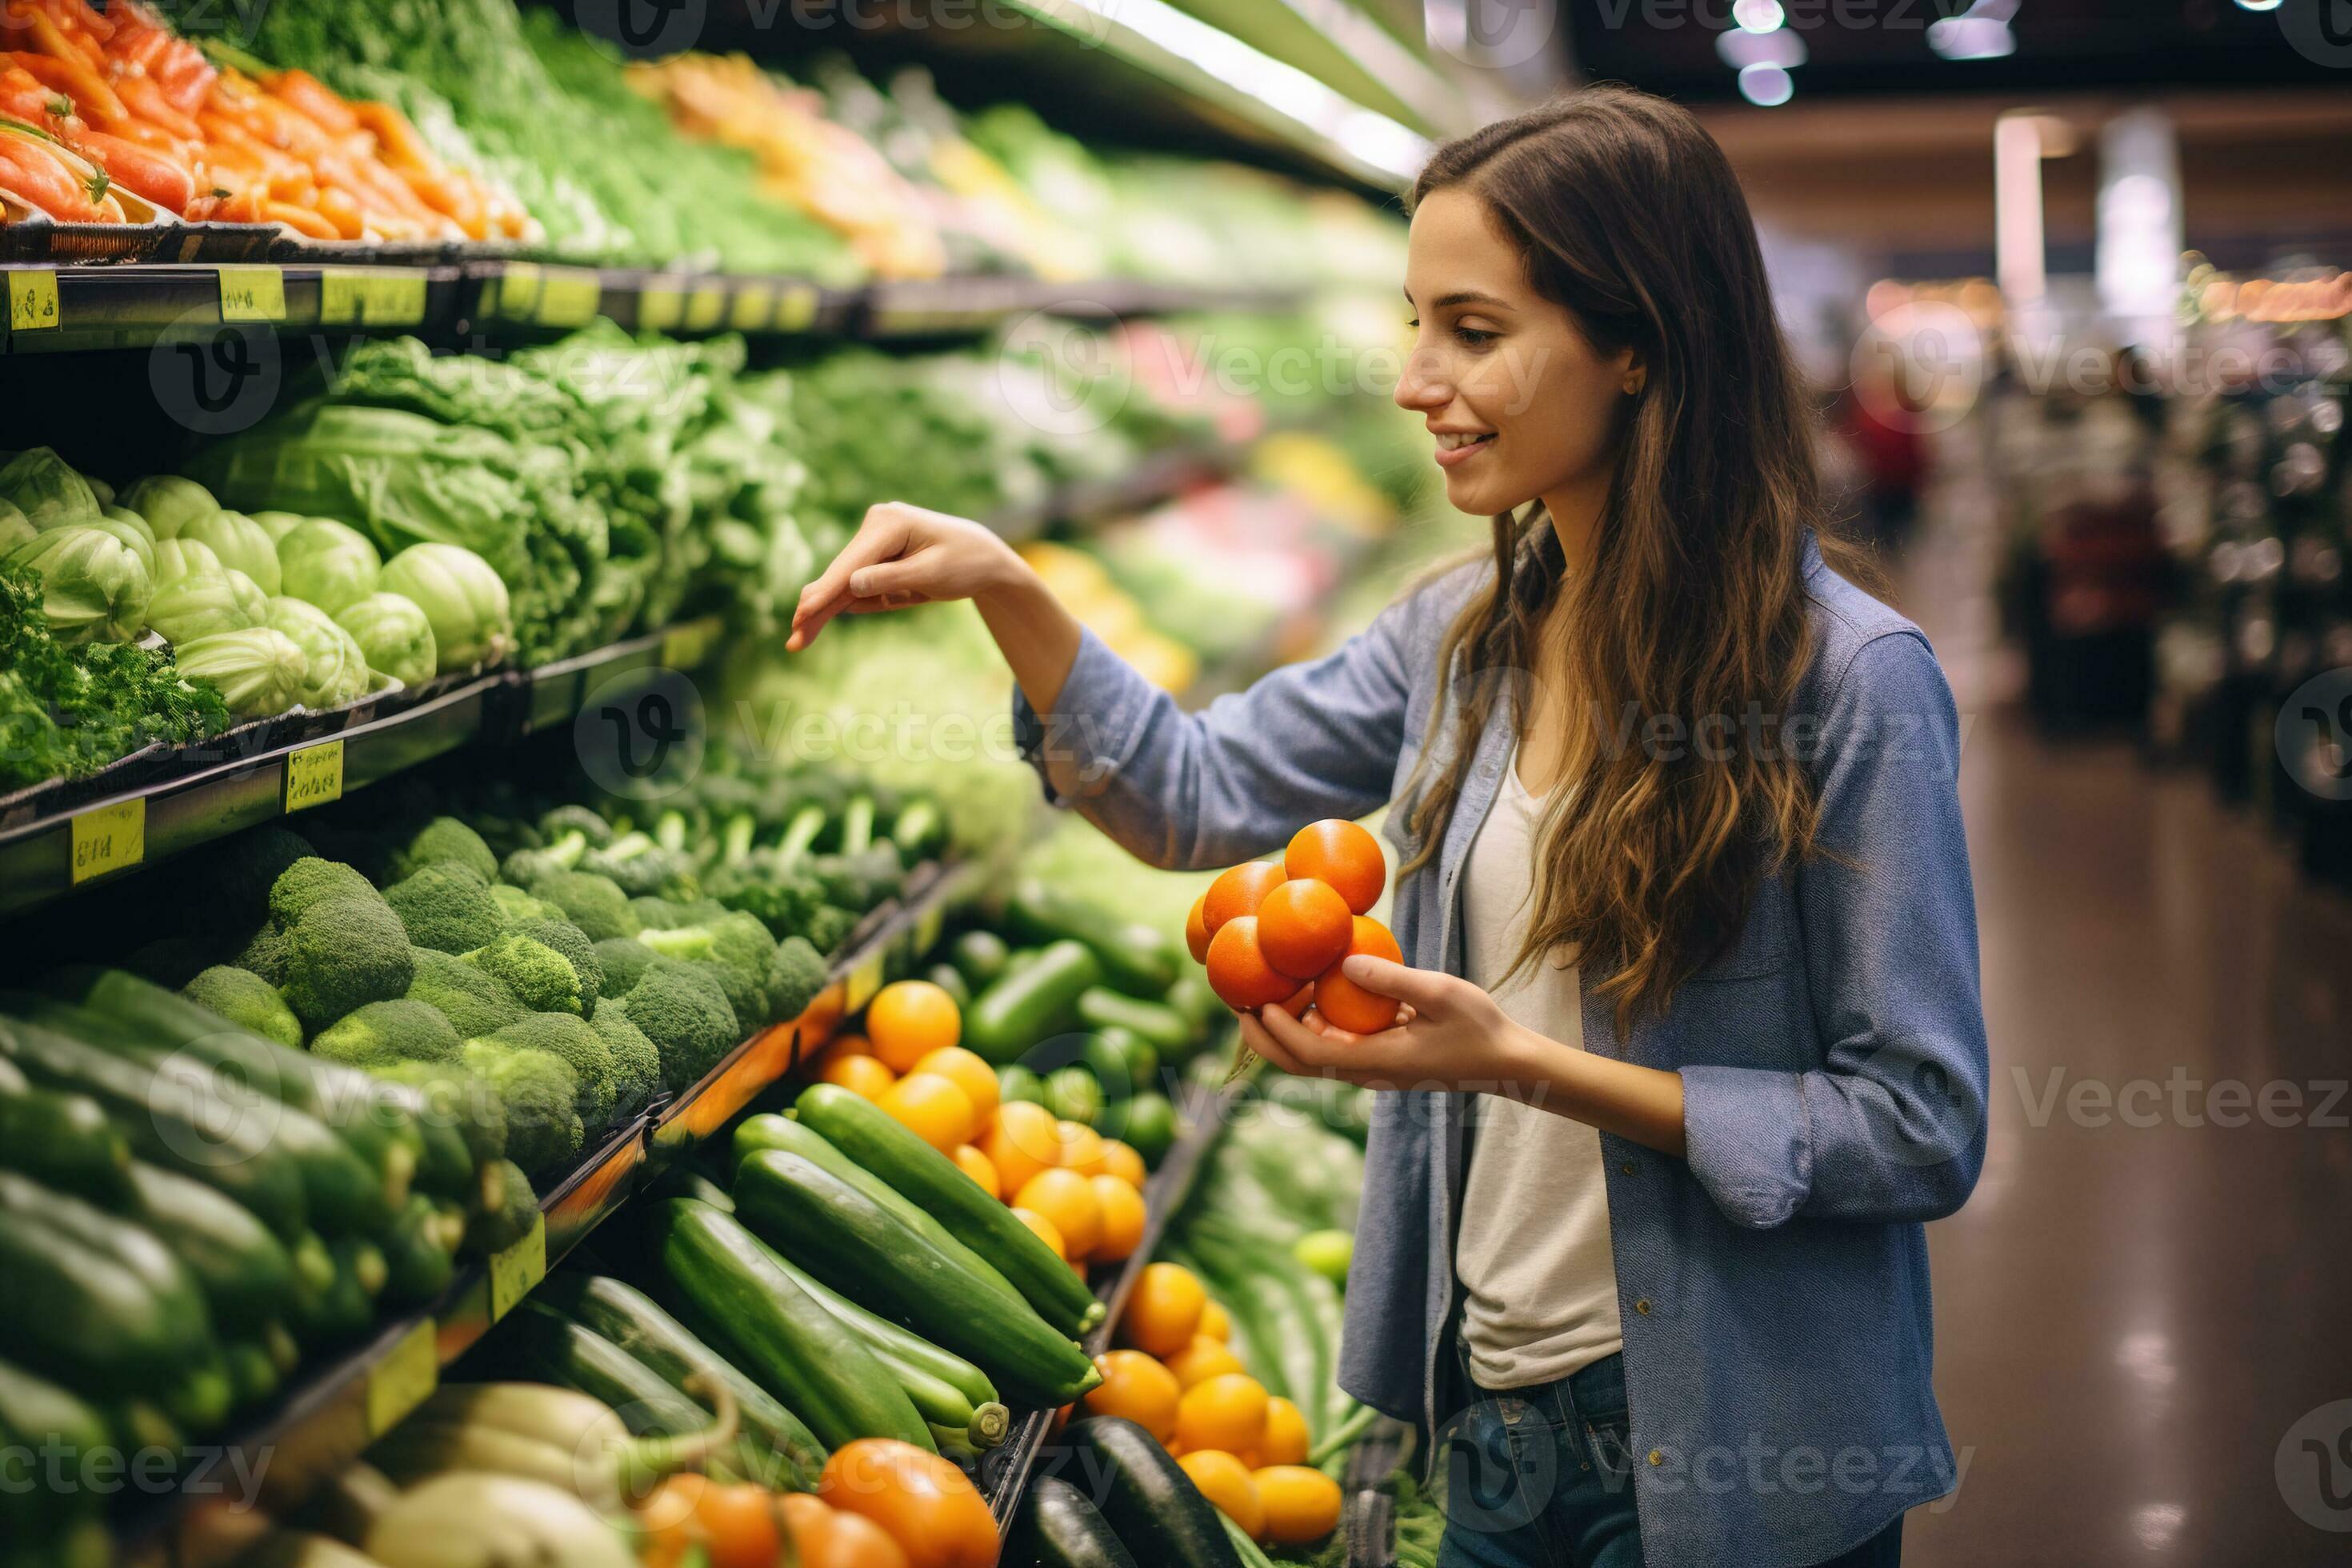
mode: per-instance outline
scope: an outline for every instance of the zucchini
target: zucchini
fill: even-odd
[[[829,1449],[867,1436],[895,1437],[933,1453],[937,1447],[919,1415],[860,1339],[798,1289],[736,1218],[688,1199],[672,1199],[662,1205],[654,1226],[670,1303],[689,1330],[740,1367],[801,1418]]]
[[[375,1298],[386,1280],[387,1266],[381,1249],[359,1237],[343,1237],[327,1245],[332,1270],[323,1289],[306,1278],[300,1278],[291,1300],[287,1321],[293,1331],[307,1347],[344,1340],[365,1331],[373,1321]]]
[[[1068,1405],[1100,1382],[1100,1375],[1079,1346],[1052,1328],[1024,1303],[1010,1303],[858,1189],[800,1155],[767,1150],[750,1156],[737,1173],[736,1193],[740,1215],[761,1237],[818,1278],[900,1320],[927,1339],[980,1365],[1010,1397],[1026,1405]]]
[[[1010,956],[1010,949],[1003,938],[991,931],[976,929],[963,932],[953,941],[949,952],[950,961],[972,993],[977,994],[1000,978]]]
[[[1016,933],[1043,944],[1069,939],[1083,943],[1096,955],[1107,983],[1130,996],[1157,999],[1165,994],[1180,973],[1175,945],[1155,927],[1120,919],[1116,912],[1063,891],[1041,879],[1028,877],[1016,885],[1005,906],[1006,921]]]
[[[1106,986],[1091,988],[1079,995],[1076,1005],[1080,1022],[1099,1032],[1117,1027],[1135,1035],[1161,1053],[1181,1052],[1192,1038],[1193,1028],[1181,1014],[1160,1002],[1139,999]],[[1150,1088],[1148,1082],[1136,1087]]]
[[[42,1482],[42,1447],[80,1458],[112,1450],[116,1443],[105,1419],[79,1395],[14,1363],[0,1360],[0,1535],[19,1539],[59,1521],[96,1513],[103,1498],[90,1487],[53,1488]]]
[[[1020,1290],[1025,1301],[1054,1329],[1073,1339],[1100,1322],[1106,1310],[1083,1280],[1003,1204],[992,1197],[947,1158],[867,1100],[833,1085],[818,1084],[803,1091],[795,1105],[800,1121],[861,1168],[875,1174],[988,1261]]]
[[[46,1227],[90,1257],[124,1271],[141,1283],[156,1307],[166,1315],[180,1354],[193,1359],[211,1345],[212,1325],[201,1289],[193,1275],[172,1251],[145,1228],[70,1195],[53,1190],[15,1173],[0,1172],[0,1224]]]
[[[1076,1022],[1076,1005],[1079,995],[1102,981],[1102,967],[1093,952],[1079,941],[1065,940],[1050,943],[1017,972],[1006,973],[979,994],[963,1020],[963,1044],[994,1066],[1015,1060],[1037,1043],[1071,1028]]]
[[[738,1128],[731,1146],[739,1171],[743,1158],[764,1149],[800,1154],[866,1194],[931,1245],[1000,1290],[1009,1303],[1022,1303],[1026,1298],[999,1269],[951,1232],[938,1218],[891,1184],[880,1172],[868,1170],[810,1125],[791,1116],[765,1114],[750,1118]]]
[[[413,1193],[380,1241],[387,1268],[384,1296],[395,1305],[419,1305],[436,1300],[454,1279],[457,1247],[464,1237],[464,1215],[446,1209],[424,1193]]]
[[[97,1103],[86,1096],[36,1088],[13,1063],[0,1058],[0,1167],[18,1171],[54,1188],[106,1204],[121,1196],[131,1156],[128,1144]]]
[[[129,1193],[119,1212],[146,1227],[178,1257],[200,1286],[216,1324],[225,1331],[238,1334],[256,1330],[285,1310],[294,1291],[295,1264],[287,1247],[252,1214],[214,1187],[142,1161],[132,1161],[128,1171]]]
[[[532,1297],[612,1342],[683,1393],[688,1380],[698,1374],[724,1381],[735,1396],[741,1429],[772,1458],[752,1477],[775,1489],[813,1491],[828,1453],[805,1425],[773,1396],[640,1290],[616,1279],[564,1269],[544,1280]]]
[[[1161,1001],[1187,1020],[1192,1032],[1188,1038],[1188,1044],[1202,1036],[1211,1025],[1221,1017],[1232,1017],[1231,1013],[1208,983],[1204,970],[1197,966],[1189,966],[1181,973]]]
[[[1137,1424],[1120,1417],[1098,1416],[1076,1422],[1065,1430],[1063,1456],[1095,1487],[1100,1511],[1118,1538],[1160,1568],[1240,1568],[1240,1561],[1220,1521],[1220,1515],[1162,1447]]]
[[[1007,1568],[1137,1568],[1136,1561],[1107,1521],[1084,1492],[1055,1476],[1036,1478],[1024,1494],[1004,1559]]]
[[[224,1125],[228,1108],[206,1093],[197,1077],[162,1074],[152,1064],[21,1021],[0,1017],[0,1051],[37,1084],[84,1094],[97,1101],[130,1142],[135,1155],[214,1187],[242,1204],[283,1238],[292,1240],[303,1230],[308,1214],[302,1173],[291,1154],[280,1147],[258,1118],[237,1116]]]
[[[173,1377],[184,1361],[201,1350],[205,1337],[162,1302],[137,1271],[87,1247],[45,1218],[0,1215],[0,1318],[13,1324],[19,1352],[46,1367],[56,1366],[74,1386],[102,1394],[153,1388]]]

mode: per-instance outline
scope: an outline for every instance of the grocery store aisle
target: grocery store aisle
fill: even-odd
[[[2309,1436],[2334,1448],[2352,1405],[2288,1436],[2305,1415],[2352,1394],[2344,1195],[2352,1181],[2352,1097],[2342,1096],[2352,1009],[2352,908],[2295,879],[2286,856],[2247,819],[2219,807],[2199,777],[2153,773],[2121,742],[2064,746],[2039,739],[2000,700],[2013,677],[1990,639],[1990,504],[1961,488],[1940,496],[1903,572],[1903,606],[1926,626],[1950,670],[1967,729],[1962,786],[1979,899],[1993,1083],[1990,1153],[1980,1186],[1962,1214],[1929,1228],[1937,1286],[1938,1389],[1965,1479],[1945,1512],[1914,1512],[1906,1537],[1913,1568],[1979,1568],[1981,1564],[2312,1564],[2352,1559],[2352,1536],[2322,1532],[2295,1511],[2352,1528],[2352,1508],[2328,1510]],[[2342,1500],[2352,1479],[2339,1465],[2326,1479]]]

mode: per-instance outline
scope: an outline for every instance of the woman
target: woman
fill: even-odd
[[[1360,1038],[1269,1009],[1240,1023],[1245,1043],[1280,1067],[1379,1087],[1340,1373],[1359,1399],[1454,1439],[1445,1564],[1894,1563],[1904,1510],[1954,1489],[1954,1464],[1930,1386],[1931,1317],[1923,1222],[1957,1209],[1980,1169],[1988,1075],[1950,694],[1922,636],[1822,562],[1810,434],[1742,196],[1717,147],[1683,110],[1634,92],[1596,89],[1442,148],[1416,186],[1405,292],[1418,336],[1396,400],[1425,416],[1453,504],[1494,518],[1494,552],[1407,595],[1340,650],[1186,716],[1081,628],[1009,550],[975,524],[884,505],[802,600],[790,646],[803,647],[831,616],[950,596],[974,598],[1018,679],[1017,724],[1048,788],[1152,864],[1216,868],[1277,848],[1307,821],[1380,807],[1398,859],[1393,928],[1410,965],[1351,957],[1348,976],[1403,1004],[1397,1026]]]

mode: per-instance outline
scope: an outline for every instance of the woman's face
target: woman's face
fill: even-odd
[[[1613,458],[1620,408],[1636,374],[1632,350],[1603,357],[1585,337],[1572,312],[1535,291],[1514,248],[1479,196],[1457,186],[1433,192],[1420,204],[1412,221],[1405,293],[1415,328],[1414,343],[1394,400],[1423,416],[1434,437],[1450,503],[1464,512],[1488,517],[1539,499],[1606,485]]]

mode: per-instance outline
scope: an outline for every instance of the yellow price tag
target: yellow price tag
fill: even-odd
[[[775,308],[773,289],[763,283],[746,283],[740,286],[732,297],[728,322],[732,330],[745,332],[765,331],[773,319]]]
[[[700,332],[715,330],[724,319],[727,308],[727,296],[724,289],[717,285],[702,285],[695,288],[688,296],[683,323],[685,331]]]
[[[937,944],[943,926],[945,910],[943,902],[935,900],[927,905],[918,918],[914,929],[914,955],[920,957],[929,952]]]
[[[863,1008],[880,988],[883,970],[883,955],[878,950],[860,963],[846,978],[845,988],[845,1010],[854,1013]]]
[[[145,797],[135,797],[75,814],[70,823],[71,852],[70,881],[73,886],[116,869],[135,866],[144,859]]]
[[[275,267],[224,267],[217,269],[222,321],[282,321],[286,315],[282,269]]]
[[[321,270],[320,320],[321,324],[358,323],[363,320],[368,278],[363,272],[351,268],[328,268]]]
[[[686,297],[682,290],[674,287],[647,285],[640,293],[637,316],[639,329],[667,331],[675,329],[684,319]]]
[[[438,1364],[435,1322],[429,1318],[415,1323],[394,1345],[388,1354],[368,1371],[365,1399],[367,1429],[371,1439],[383,1436],[431,1395],[437,1386]]]
[[[423,321],[427,301],[427,278],[422,271],[387,270],[370,274],[364,284],[364,317],[372,324],[410,325]]]
[[[512,1310],[545,1276],[547,1269],[545,1215],[535,1215],[531,1230],[526,1237],[492,1255],[488,1261],[489,1316],[494,1323]]]
[[[56,275],[51,269],[9,271],[6,277],[10,330],[18,331],[54,329],[61,324]]]
[[[525,262],[508,263],[497,283],[496,313],[514,320],[530,321],[537,308],[541,289],[541,269],[536,264]]]
[[[785,286],[779,301],[774,326],[779,331],[796,332],[806,331],[814,321],[819,300],[818,289],[804,283]]]
[[[341,798],[344,780],[344,742],[339,738],[299,749],[288,755],[285,771],[282,809],[287,814],[333,802]]]
[[[540,325],[567,327],[583,326],[596,316],[601,299],[600,277],[592,270],[569,268],[550,268],[542,274],[536,313],[536,321]]]

